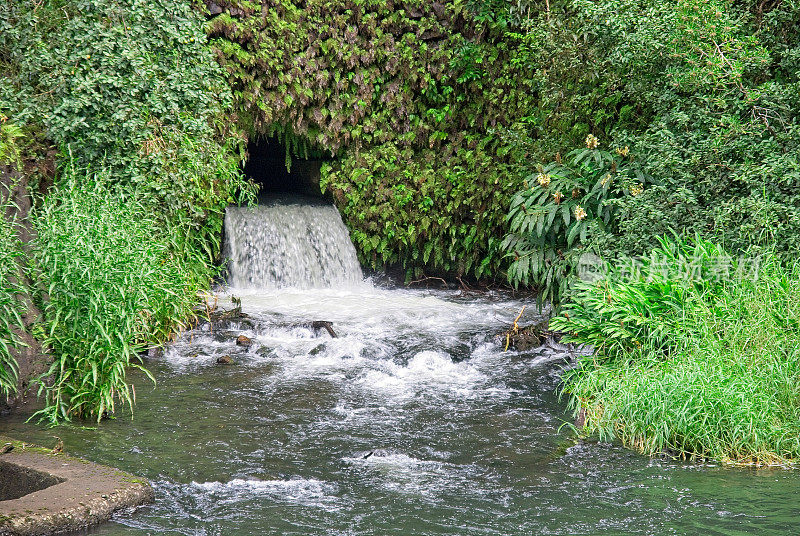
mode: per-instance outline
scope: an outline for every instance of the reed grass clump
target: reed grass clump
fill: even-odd
[[[800,278],[800,263],[782,264],[769,255],[759,260],[732,259],[723,249],[706,241],[663,240],[661,247],[639,263],[639,272],[621,274],[619,269],[610,269],[598,282],[580,284],[573,301],[552,324],[557,329],[565,331],[571,342],[594,345],[595,353],[566,374],[565,385],[575,411],[585,410],[585,431],[605,439],[617,438],[645,453],[671,452],[680,456],[710,458],[733,464],[792,464],[800,457]],[[687,277],[687,268],[693,269],[697,277]]]
[[[0,175],[4,175],[0,185],[0,396],[9,396],[17,391],[18,367],[13,351],[22,344],[19,335],[25,327],[22,318],[24,307],[20,297],[24,290],[21,285],[21,271],[26,269],[25,264],[21,262],[22,246],[13,216],[16,212],[12,194],[14,187],[13,169],[20,167],[20,149],[18,141],[23,135],[21,129],[0,112]]]
[[[22,303],[18,296],[23,291],[19,283],[20,269],[19,258],[21,254],[21,244],[12,221],[8,220],[5,215],[8,201],[2,202],[6,192],[0,191],[0,395],[6,397],[16,392],[18,365],[12,351],[21,344],[18,334],[23,328],[22,314],[23,310]]]
[[[115,412],[115,401],[132,406],[136,393],[125,377],[128,367],[143,369],[138,355],[150,345],[162,343],[192,319],[198,292],[208,286],[208,277],[174,251],[171,234],[132,192],[112,186],[107,174],[66,170],[55,190],[44,199],[34,221],[38,236],[34,253],[36,265],[41,272],[45,343],[55,358],[41,389],[46,395],[47,407],[38,414],[53,423],[75,417],[100,419]]]

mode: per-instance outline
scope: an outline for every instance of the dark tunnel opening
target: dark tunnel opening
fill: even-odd
[[[280,194],[298,194],[317,197],[323,197],[320,188],[320,173],[322,164],[327,160],[316,155],[306,159],[292,156],[290,170],[286,167],[286,148],[276,137],[251,139],[248,143],[248,158],[243,169],[245,175],[260,186],[259,194],[269,196]]]

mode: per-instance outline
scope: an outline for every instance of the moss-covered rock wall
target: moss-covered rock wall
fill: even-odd
[[[323,169],[322,184],[337,202],[363,260],[376,268],[390,263],[412,269],[482,277],[502,266],[496,243],[488,237],[503,237],[509,197],[522,183],[510,166],[525,156],[511,151],[504,138],[528,113],[533,92],[514,64],[516,39],[504,21],[495,20],[490,9],[458,1],[438,2],[350,2],[267,0],[261,2],[221,1],[205,4],[210,41],[230,82],[240,122],[252,136],[278,135],[296,156],[322,151],[339,157]]]

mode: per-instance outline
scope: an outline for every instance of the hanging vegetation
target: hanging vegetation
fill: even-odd
[[[503,220],[512,192],[521,185],[519,165],[525,155],[497,135],[525,120],[533,98],[530,81],[513,61],[519,41],[506,12],[481,3],[447,2],[358,2],[337,4],[323,1],[299,2],[281,0],[260,2],[222,1],[209,4],[208,35],[231,85],[240,122],[252,136],[278,135],[301,157],[310,147],[339,157],[323,169],[322,184],[339,205],[363,262],[377,268],[388,264],[433,271],[478,277],[494,275],[502,264],[498,241],[487,237],[500,237],[506,225]]]

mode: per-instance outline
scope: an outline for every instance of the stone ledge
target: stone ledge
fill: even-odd
[[[8,442],[15,446],[13,450],[0,456],[0,465],[16,466],[18,474],[38,474],[47,477],[41,485],[48,486],[17,498],[0,501],[0,536],[32,536],[77,530],[108,520],[115,510],[153,502],[154,494],[148,481],[116,469],[63,454],[55,454],[48,450],[0,436],[0,446]]]

